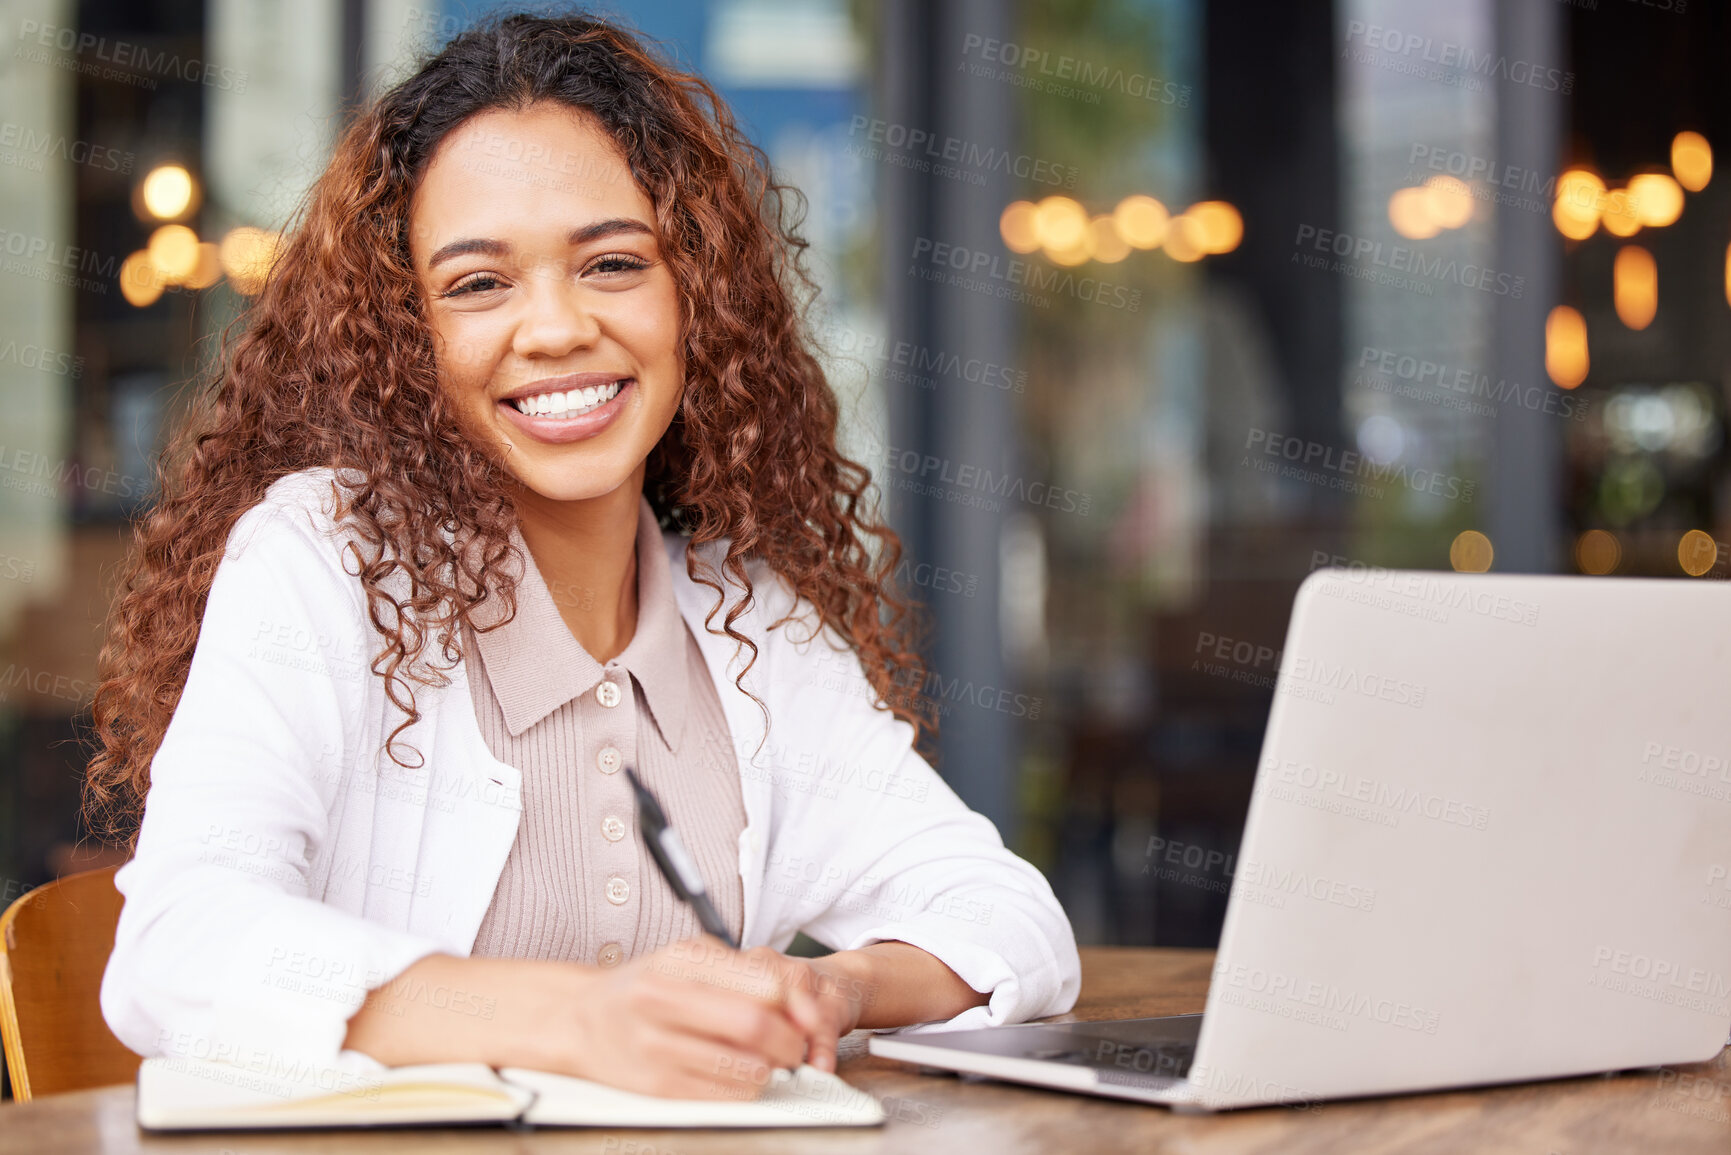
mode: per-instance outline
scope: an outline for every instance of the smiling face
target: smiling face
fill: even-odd
[[[587,114],[544,100],[521,110],[484,112],[463,123],[440,144],[415,191],[410,210],[411,253],[425,298],[442,388],[455,404],[471,435],[499,448],[505,467],[529,492],[549,501],[578,501],[606,495],[627,484],[640,491],[645,459],[671,423],[683,392],[679,296],[671,273],[661,258],[653,209],[609,135]]]

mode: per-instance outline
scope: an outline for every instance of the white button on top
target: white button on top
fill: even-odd
[[[596,761],[600,771],[606,774],[614,774],[622,767],[623,761],[621,753],[614,746],[605,746],[598,752]]]
[[[608,880],[605,890],[605,897],[612,905],[621,905],[628,901],[630,894],[629,884],[621,876],[614,876]]]
[[[598,951],[597,962],[600,967],[610,967],[617,966],[623,959],[623,950],[618,942],[609,942],[601,947]]]
[[[624,837],[626,830],[626,824],[617,816],[609,815],[601,822],[601,830],[604,838],[610,842],[617,842]]]
[[[622,699],[622,694],[619,685],[612,681],[603,680],[596,688],[596,696],[600,705],[606,708],[613,708],[619,705]]]

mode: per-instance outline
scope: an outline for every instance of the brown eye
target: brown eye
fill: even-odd
[[[447,298],[477,292],[487,292],[502,287],[502,283],[498,277],[490,273],[474,273],[462,279],[441,295]]]
[[[591,264],[588,271],[609,274],[641,270],[649,267],[649,263],[637,257],[625,254],[611,254],[599,258]]]

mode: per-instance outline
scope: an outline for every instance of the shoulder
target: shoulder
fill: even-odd
[[[258,555],[260,562],[286,567],[292,572],[283,576],[303,576],[308,570],[337,576],[348,585],[357,575],[345,562],[348,544],[357,540],[343,515],[342,488],[360,480],[352,471],[342,476],[331,467],[315,467],[288,474],[271,484],[260,501],[240,515],[228,536],[224,560]]]
[[[745,571],[749,584],[750,605],[735,624],[738,630],[759,644],[787,645],[802,652],[820,632],[821,616],[811,603],[798,595],[791,583],[761,558],[746,558]],[[700,624],[718,604],[716,588],[690,575],[688,560],[694,560],[696,572],[721,584],[727,605],[715,614],[715,629],[719,629],[726,612],[745,597],[748,591],[721,567],[729,544],[725,539],[695,547],[688,538],[672,530],[663,532],[674,590],[687,619]]]
[[[274,522],[285,521],[314,536],[331,537],[338,533],[338,517],[341,500],[339,490],[344,483],[332,467],[314,467],[287,474],[270,484],[261,500],[242,514],[230,535],[231,545],[244,546],[257,533]],[[353,484],[355,479],[351,474],[345,484]]]

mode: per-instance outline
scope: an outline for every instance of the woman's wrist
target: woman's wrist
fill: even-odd
[[[496,1066],[519,1066],[538,1070],[589,1073],[594,1041],[588,1037],[582,1009],[588,1005],[590,990],[601,974],[595,969],[574,964],[534,960],[486,959],[488,966],[503,968],[493,984],[500,992],[500,1021],[492,1035],[488,1064]]]
[[[845,1034],[857,1028],[875,997],[875,984],[879,981],[873,959],[864,949],[838,952],[808,960],[814,976],[813,991],[820,999],[839,1007],[839,1034]]]
[[[541,1069],[566,1069],[586,1052],[580,1022],[573,1009],[584,1005],[582,995],[594,974],[586,968],[560,963],[433,954],[421,959],[370,993],[365,1005],[350,1019],[346,1044],[392,1066],[442,1062],[481,1062],[493,1066],[520,1066]]]
[[[854,994],[857,1013],[849,1029],[877,1029],[951,1018],[972,1007],[987,1003],[989,994],[974,991],[943,962],[925,950],[900,941],[886,941],[812,960],[820,969],[836,976],[833,984]]]

